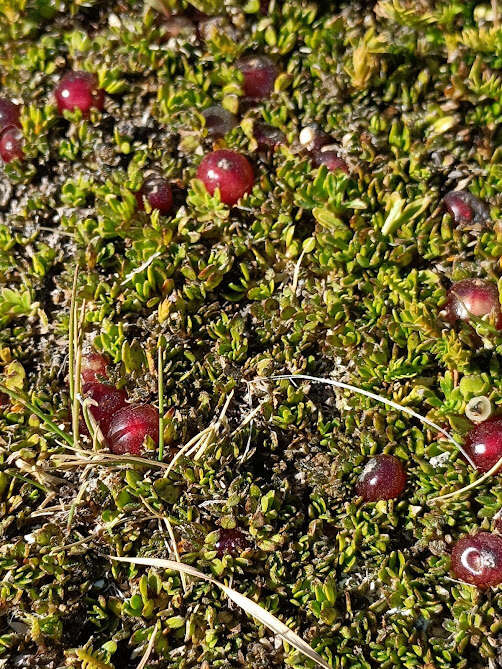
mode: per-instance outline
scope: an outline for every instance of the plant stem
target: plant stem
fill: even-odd
[[[157,372],[158,376],[158,393],[159,415],[159,433],[158,456],[159,461],[162,461],[164,456],[164,395],[163,372],[163,352],[159,337],[158,348],[158,368]]]

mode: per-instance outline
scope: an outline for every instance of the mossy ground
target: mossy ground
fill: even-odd
[[[476,527],[491,529],[502,502],[500,476],[442,505],[430,505],[431,498],[474,480],[476,476],[451,445],[415,420],[372,401],[315,384],[254,380],[288,372],[336,378],[376,392],[449,425],[460,440],[470,425],[463,414],[467,400],[485,393],[495,408],[502,403],[502,334],[486,323],[448,328],[439,315],[450,280],[473,276],[499,281],[502,250],[501,205],[502,5],[465,0],[381,0],[377,2],[273,2],[263,15],[258,2],[166,1],[164,6],[222,16],[218,29],[203,42],[195,34],[165,40],[162,13],[133,1],[1,0],[0,63],[2,94],[21,101],[26,160],[0,171],[0,357],[4,380],[69,431],[68,332],[72,278],[79,265],[79,301],[86,300],[85,345],[106,352],[115,363],[114,377],[136,400],[157,401],[157,345],[164,347],[165,463],[184,443],[209,425],[233,391],[222,428],[201,460],[183,459],[166,479],[161,468],[118,463],[61,468],[62,445],[20,401],[5,404],[1,418],[0,664],[1,668],[136,667],[159,621],[148,669],[313,666],[232,605],[214,586],[192,580],[185,594],[177,573],[111,564],[106,555],[170,557],[170,538],[163,517],[169,518],[184,561],[227,582],[271,610],[338,668],[502,668],[502,588],[481,592],[450,578],[448,553],[454,540]],[[192,179],[203,154],[212,149],[200,111],[218,103],[239,114],[240,125],[217,143],[248,154],[258,174],[254,190],[230,211]],[[390,452],[405,460],[409,475],[406,492],[399,501],[363,505],[354,498],[354,484],[369,454]],[[105,111],[85,120],[76,114],[59,117],[51,93],[66,68],[93,70],[107,93]],[[281,73],[272,98],[248,109],[242,100],[241,77],[232,63],[246,53],[266,53],[279,63]],[[350,167],[351,176],[313,168],[297,143],[301,128],[315,121],[331,134]],[[168,217],[136,212],[134,193],[152,167],[164,173],[175,186],[175,210]],[[457,228],[440,204],[445,192],[463,186],[490,204],[491,221],[483,226]],[[218,558],[213,547],[220,526],[243,528],[253,546],[239,558]],[[288,142],[272,154],[258,153],[251,128],[258,118],[283,130]],[[254,421],[235,431],[256,406]]]

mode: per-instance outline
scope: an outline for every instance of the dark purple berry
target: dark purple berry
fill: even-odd
[[[213,195],[216,189],[219,188],[221,201],[231,206],[237,202],[243,195],[251,190],[254,182],[254,176],[253,169],[246,157],[234,151],[228,150],[218,150],[206,155],[201,162],[197,171],[197,176],[204,184],[208,192]]]
[[[105,435],[111,451],[116,454],[123,454],[127,453],[140,456],[145,438],[149,435],[157,445],[159,441],[159,414],[157,409],[152,405],[142,405],[134,406],[128,405],[115,413],[110,421],[108,429]]]
[[[276,147],[285,142],[285,135],[281,130],[265,123],[258,122],[254,124],[253,133],[255,139],[258,145],[258,148],[262,150],[274,150]]]
[[[173,204],[173,196],[170,184],[165,178],[155,175],[146,179],[139,191],[135,194],[139,210],[144,210],[144,197],[147,201],[152,209],[158,209],[160,213],[164,215],[170,212]]]
[[[8,127],[0,136],[0,156],[5,164],[15,159],[23,159],[24,155],[23,146],[23,133],[16,127]]]
[[[225,555],[236,555],[249,548],[249,543],[244,534],[239,529],[227,529],[221,528],[219,532],[219,537],[215,545],[218,555],[221,557]]]
[[[237,117],[229,111],[217,105],[205,109],[202,113],[205,118],[208,135],[214,138],[220,138],[225,135],[237,125]]]
[[[0,134],[6,129],[12,126],[20,127],[20,107],[6,98],[0,98]]]
[[[485,472],[491,469],[502,457],[502,416],[486,419],[471,429],[466,438],[465,446],[465,450],[479,471]]]
[[[349,169],[347,163],[337,155],[336,150],[317,150],[312,153],[312,159],[315,166],[325,165],[329,171],[341,170],[347,174],[349,174]]]
[[[406,482],[406,473],[403,465],[399,459],[391,455],[378,455],[367,462],[358,480],[356,487],[356,493],[366,501],[370,502],[391,499],[398,497],[403,492]]]
[[[489,216],[489,211],[487,205],[468,191],[462,190],[448,192],[442,201],[456,224],[463,224],[484,222]]]
[[[278,75],[278,70],[275,64],[268,58],[264,56],[251,56],[238,60],[237,65],[238,69],[242,72],[244,79],[244,92],[246,96],[256,99],[262,99],[270,96],[273,90],[275,81]]]
[[[502,536],[485,532],[480,532],[474,535],[463,536],[454,546],[451,557],[451,568],[454,575],[459,579],[483,589],[502,583]]]
[[[466,279],[454,283],[449,290],[447,295],[446,316],[447,320],[452,323],[459,320],[469,321],[471,316],[479,317],[488,316],[493,318],[497,329],[502,329],[502,316],[498,291],[497,286],[493,283],[480,279]]]
[[[54,93],[60,114],[65,110],[73,111],[79,108],[84,116],[88,115],[91,108],[95,108],[99,110],[103,110],[105,95],[104,90],[98,87],[98,81],[96,75],[88,72],[78,71],[71,71],[64,75],[57,86]]]

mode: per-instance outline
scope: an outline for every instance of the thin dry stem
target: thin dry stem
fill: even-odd
[[[171,549],[175,556],[177,562],[181,563],[181,560],[177,546],[177,543],[171,523],[168,517],[158,513],[154,510],[142,496],[140,496],[141,501],[147,509],[161,521],[165,524],[170,538],[171,544]],[[181,572],[181,577],[183,589],[186,594],[187,588],[187,582],[185,574]]]
[[[435,503],[439,502],[456,497],[467,491],[471,490],[475,488],[490,478],[497,473],[502,466],[502,456],[490,470],[485,473],[481,477],[462,488],[447,494],[435,497],[430,500],[430,503]]]
[[[76,456],[60,454],[57,457],[59,468],[70,468],[89,465],[110,465],[139,464],[148,467],[158,467],[164,469],[168,469],[169,464],[158,461],[131,455],[121,456],[110,453],[102,452],[87,452],[91,454],[88,457],[75,455]]]
[[[420,414],[412,410],[382,396],[346,383],[320,377],[316,377],[308,375],[299,374],[297,375],[279,375],[268,378],[270,380],[305,380],[313,382],[322,383],[354,392],[370,398],[416,418],[439,432],[449,440],[463,455],[472,467],[475,468],[475,464],[460,443],[455,440],[452,435],[436,424]],[[258,380],[265,380],[261,378]]]
[[[138,665],[137,669],[144,669],[148,661],[154,646],[155,639],[160,629],[160,621],[157,621],[153,630],[148,644],[144,654],[139,664]]]

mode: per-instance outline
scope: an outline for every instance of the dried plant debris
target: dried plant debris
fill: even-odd
[[[215,669],[330,666],[334,669],[502,669],[502,590],[497,563],[502,537],[502,335],[500,302],[502,242],[502,6],[500,1],[402,0],[316,2],[304,0],[3,0],[0,4],[0,592],[0,669]],[[375,463],[393,462],[402,479],[385,494],[358,496]],[[487,419],[492,422],[481,446],[489,450],[481,468],[473,437]],[[118,407],[97,405],[110,395],[120,400],[121,421],[112,420]],[[467,547],[477,563],[457,565]]]

